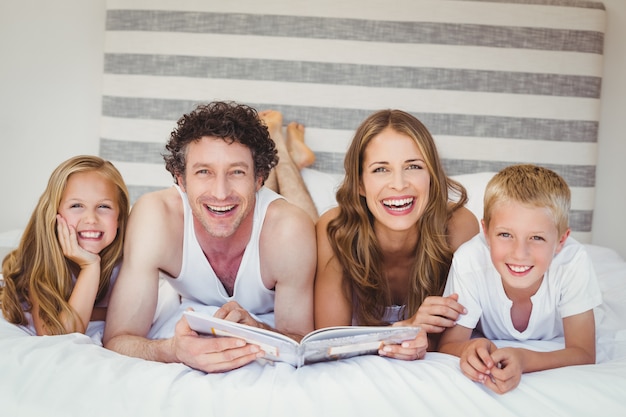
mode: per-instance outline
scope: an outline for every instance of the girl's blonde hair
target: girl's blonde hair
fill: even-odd
[[[413,315],[427,296],[442,294],[452,257],[452,252],[447,241],[447,224],[453,211],[465,204],[467,200],[466,191],[462,185],[446,176],[433,139],[426,127],[415,117],[401,110],[383,110],[370,115],[358,128],[344,159],[345,177],[336,195],[339,207],[339,215],[328,224],[328,236],[335,255],[342,266],[344,278],[351,289],[354,302],[354,315],[358,324],[365,325],[383,324],[382,319],[386,307],[392,304],[391,293],[382,267],[383,261],[380,246],[373,227],[373,217],[367,206],[366,200],[359,192],[363,170],[362,165],[365,151],[371,140],[388,127],[414,140],[424,158],[430,177],[430,194],[426,209],[416,226],[419,232],[404,315]],[[459,199],[454,205],[449,205],[451,193]]]
[[[532,164],[519,164],[504,168],[491,179],[487,185],[484,196],[484,209],[483,218],[485,225],[489,226],[494,206],[499,203],[512,201],[524,204],[532,207],[547,208],[553,216],[554,221],[560,236],[569,228],[569,214],[571,202],[571,195],[570,188],[562,177],[552,170]]]
[[[5,319],[15,324],[27,325],[28,321],[24,313],[32,310],[33,300],[38,300],[40,319],[51,334],[64,334],[65,329],[59,318],[62,312],[74,319],[74,328],[78,330],[79,318],[68,302],[74,285],[70,267],[75,265],[65,257],[57,237],[56,226],[56,215],[69,177],[75,173],[95,171],[114,184],[117,190],[117,200],[119,207],[118,230],[114,241],[100,253],[101,261],[101,276],[96,302],[104,298],[109,289],[111,276],[115,267],[122,259],[124,235],[130,207],[128,190],[120,173],[111,163],[95,156],[80,155],[69,159],[58,166],[51,175],[46,188],[39,200],[25,229],[18,247],[5,257],[2,264],[2,271],[4,278],[4,287],[0,289],[0,303]]]

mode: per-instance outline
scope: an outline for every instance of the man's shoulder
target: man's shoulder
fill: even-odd
[[[159,215],[164,214],[172,215],[178,213],[182,213],[183,209],[181,196],[174,186],[168,188],[146,193],[139,197],[132,207],[131,214],[134,212],[145,212]]]
[[[307,213],[302,209],[284,199],[278,199],[273,201],[268,207],[261,231],[261,238],[276,243],[283,240],[292,242],[296,239],[306,239],[307,236],[314,236],[315,225]]]

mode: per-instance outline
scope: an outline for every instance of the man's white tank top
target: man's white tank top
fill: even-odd
[[[252,314],[262,314],[274,311],[275,290],[266,288],[261,278],[259,246],[260,235],[268,206],[275,200],[282,197],[271,190],[263,187],[257,192],[251,236],[245,251],[235,280],[233,296],[229,296],[200,247],[195,234],[193,216],[186,194],[175,184],[182,198],[184,210],[184,236],[181,271],[179,276],[175,278],[165,275],[170,283],[181,296],[183,304],[198,304],[220,307],[228,301],[235,301]]]

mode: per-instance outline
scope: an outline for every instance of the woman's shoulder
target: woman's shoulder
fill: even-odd
[[[455,251],[458,247],[478,234],[480,230],[479,223],[475,215],[470,210],[465,207],[460,207],[453,211],[447,224],[448,236],[448,242],[452,250]]]
[[[329,223],[338,216],[339,212],[339,207],[333,207],[321,214],[316,223],[316,227],[318,231],[323,230],[325,231]]]

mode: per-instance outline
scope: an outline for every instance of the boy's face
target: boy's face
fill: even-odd
[[[528,290],[530,295],[534,294],[540,286],[543,277],[553,258],[562,248],[570,232],[569,229],[560,237],[553,217],[548,209],[528,206],[515,202],[502,202],[493,206],[490,224],[486,225],[483,220],[483,227],[486,240],[490,248],[491,260],[502,278],[505,290]]]

